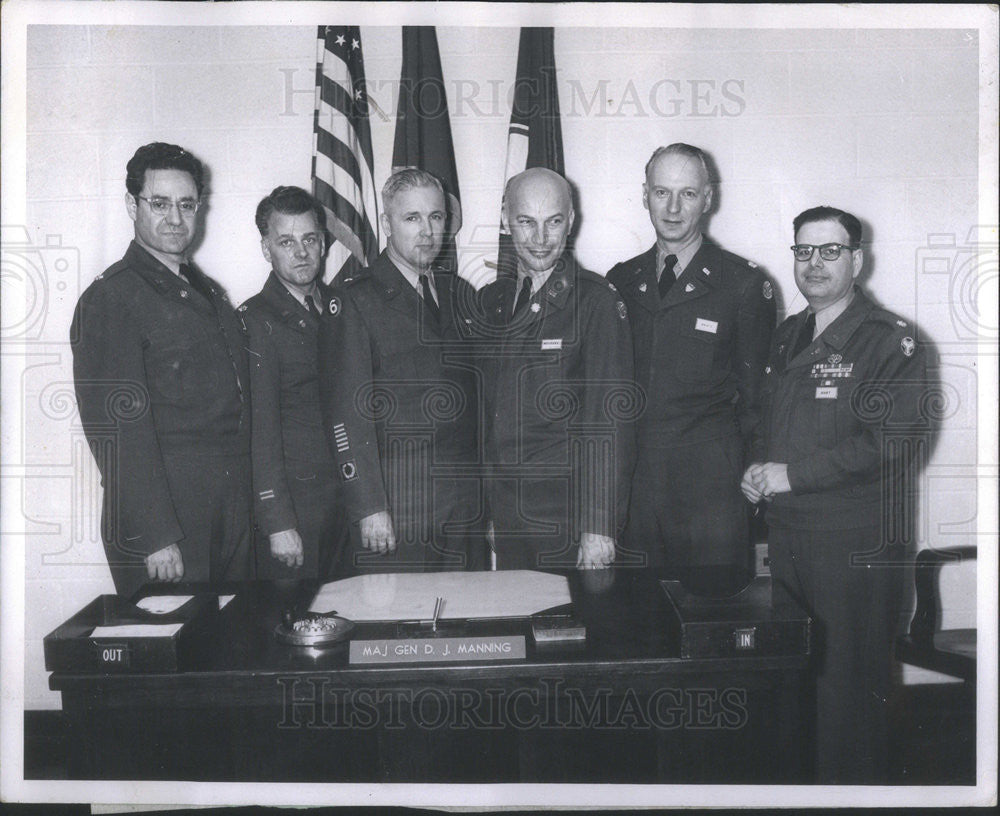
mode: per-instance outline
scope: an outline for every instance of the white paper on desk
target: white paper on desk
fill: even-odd
[[[183,627],[183,622],[162,624],[140,624],[96,627],[91,634],[90,638],[129,638],[172,637]]]
[[[323,585],[310,606],[311,612],[333,612],[354,621],[430,620],[433,616],[436,598],[445,598],[439,618],[446,619],[486,618],[525,616],[571,601],[567,579],[563,576],[525,570],[488,572],[387,573],[357,576]]]
[[[154,614],[167,614],[175,611],[194,597],[193,595],[166,595],[149,596],[142,599],[135,604],[137,607]]]

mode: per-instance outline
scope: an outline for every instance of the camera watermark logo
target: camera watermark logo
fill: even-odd
[[[49,320],[54,300],[68,300],[75,303],[80,293],[80,254],[78,248],[64,245],[62,235],[46,235],[43,244],[37,245],[31,240],[28,229],[22,225],[3,225],[0,229],[0,284],[3,290],[2,307],[2,338],[4,342],[36,343],[56,340],[61,342],[65,340],[62,326],[53,326]]]
[[[951,342],[995,345],[1000,333],[995,311],[983,311],[984,304],[997,304],[1000,266],[998,259],[998,226],[979,225],[971,227],[963,241],[955,233],[929,234],[926,246],[918,248],[915,259],[917,276],[917,325],[933,325],[933,319],[919,312],[929,312],[935,303],[947,304],[949,321],[953,332]]]

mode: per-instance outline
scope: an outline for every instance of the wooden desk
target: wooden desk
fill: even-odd
[[[760,783],[804,781],[801,704],[807,655],[681,660],[668,623],[669,607],[654,574],[613,570],[570,575],[574,606],[587,625],[587,644],[577,648],[537,648],[524,621],[483,622],[474,633],[522,631],[528,635],[527,659],[503,663],[371,666],[348,665],[346,643],[320,652],[285,646],[272,637],[283,610],[309,596],[314,587],[290,583],[245,585],[222,613],[204,652],[178,673],[116,675],[53,673],[49,687],[61,691],[70,746],[70,778],[295,781],[511,782],[516,781]],[[356,631],[356,637],[394,637],[394,624],[365,624]]]

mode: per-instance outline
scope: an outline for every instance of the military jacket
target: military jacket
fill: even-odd
[[[875,305],[858,287],[848,308],[797,356],[788,358],[807,317],[807,310],[786,319],[776,331],[764,381],[764,422],[754,441],[753,460],[787,463],[791,493],[777,494],[768,509],[769,524],[808,529],[845,529],[878,523],[883,511],[904,510],[906,483],[920,465],[921,440],[928,443],[935,427],[934,406],[939,403],[937,386],[928,377],[925,348],[916,341],[915,326],[896,315]]]
[[[440,322],[383,251],[370,268],[334,286],[319,332],[320,397],[327,439],[338,468],[350,521],[355,522],[378,511],[390,510],[399,535],[399,520],[422,514],[433,491],[433,507],[439,509],[452,500],[442,482],[433,478],[479,462],[477,376],[471,351],[464,349],[463,336],[467,331],[459,304],[471,302],[472,288],[458,276],[435,272]]]
[[[624,523],[635,453],[634,424],[642,399],[635,386],[627,308],[613,286],[601,276],[581,268],[568,252],[562,257],[540,291],[533,293],[527,306],[513,320],[509,319],[518,295],[516,279],[504,276],[480,292],[484,318],[494,332],[481,347],[481,362],[486,392],[486,453],[495,474],[530,480],[536,508],[547,503],[536,494],[550,491],[552,512],[564,512],[568,489],[577,531],[616,537]],[[517,508],[508,506],[515,497],[503,495],[491,490],[494,521],[518,514]]]
[[[164,469],[164,456],[189,453],[248,454],[250,437],[249,380],[244,337],[240,321],[220,288],[202,275],[211,290],[211,303],[133,241],[122,260],[107,269],[82,294],[73,317],[72,338],[75,388],[82,424],[101,471],[105,494],[105,539],[126,541],[130,551],[150,554],[183,538]]]
[[[261,291],[238,309],[248,331],[252,413],[252,451],[256,521],[267,535],[298,527],[287,479],[301,476],[331,476],[336,466],[326,442],[320,407],[317,350],[320,316],[306,309],[272,271]],[[322,310],[329,302],[332,290],[320,282],[317,307]],[[294,469],[295,473],[287,473],[286,465]]]
[[[627,304],[634,343],[636,378],[646,394],[646,406],[638,428],[641,446],[669,446],[731,435],[737,430],[747,441],[759,417],[762,374],[775,322],[774,290],[763,272],[744,259],[726,251],[706,239],[662,301],[658,292],[655,244],[648,252],[614,266],[607,275]]]

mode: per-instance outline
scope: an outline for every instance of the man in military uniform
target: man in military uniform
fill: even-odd
[[[343,511],[339,504],[336,465],[326,443],[320,408],[317,345],[322,312],[332,294],[321,278],[326,245],[325,214],[321,204],[299,187],[277,187],[257,205],[255,220],[261,235],[261,249],[272,270],[262,290],[239,308],[249,336],[252,413],[252,450],[256,523],[269,544],[257,547],[257,574],[259,578],[330,577],[336,556],[343,547],[347,529]]]
[[[81,421],[102,476],[104,495],[102,534],[117,592],[128,596],[147,580],[215,582],[253,577],[251,526],[249,378],[241,323],[219,287],[190,262],[187,253],[195,235],[204,173],[200,161],[176,145],[153,143],[139,148],[127,165],[125,205],[136,235],[123,258],[100,275],[80,297],[73,323],[74,379]]]
[[[900,317],[876,306],[854,282],[863,267],[862,226],[854,215],[829,207],[816,207],[795,217],[794,275],[809,308],[787,319],[777,330],[765,375],[764,420],[754,441],[754,462],[743,475],[742,490],[750,502],[768,501],[769,555],[775,605],[796,602],[814,619],[814,656],[817,661],[816,719],[817,781],[828,783],[886,783],[887,700],[890,690],[892,641],[898,618],[902,571],[900,561],[912,531],[913,481],[930,429],[929,417],[920,416],[929,389],[924,348],[915,341],[915,329]]]
[[[517,277],[501,277],[480,294],[485,316],[494,327],[496,340],[483,348],[482,363],[486,395],[486,447],[491,469],[489,496],[497,568],[522,569],[574,566],[594,568],[609,566],[615,558],[615,542],[625,518],[629,476],[634,459],[633,421],[637,401],[626,307],[605,279],[580,267],[565,246],[575,217],[568,181],[550,170],[534,167],[508,180],[501,219],[510,233],[517,258]]]
[[[775,320],[772,283],[753,264],[720,248],[702,235],[701,222],[712,206],[713,192],[705,156],[699,148],[679,143],[657,149],[647,163],[642,197],[656,234],[656,243],[647,252],[613,267],[607,276],[627,302],[634,341],[636,378],[646,395],[645,410],[637,425],[638,453],[625,539],[628,555],[622,562],[664,566],[691,589],[712,594],[732,592],[748,580],[751,565],[747,512],[739,487],[750,431],[759,418],[759,397],[762,373]]]
[[[406,169],[392,175],[384,185],[381,224],[388,237],[388,248],[360,275],[340,281],[329,300],[319,339],[320,391],[327,440],[336,462],[352,531],[352,569],[363,570],[481,569],[484,559],[478,477],[469,471],[479,463],[477,379],[471,353],[463,349],[464,319],[460,317],[460,305],[472,301],[471,286],[433,264],[441,249],[447,217],[441,182],[422,170]]]

